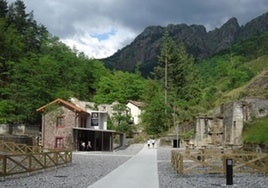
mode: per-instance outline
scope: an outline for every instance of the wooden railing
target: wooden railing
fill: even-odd
[[[268,173],[268,153],[260,153],[238,152],[227,151],[219,150],[215,150],[203,149],[201,150],[192,150],[194,151],[187,150],[184,152],[180,152],[177,150],[173,150],[171,154],[171,162],[173,167],[178,174],[216,174],[214,173],[226,174],[226,159],[233,159],[233,169],[234,173]]]
[[[29,173],[35,171],[57,166],[64,165],[72,162],[72,150],[43,150],[39,147],[34,147],[26,146],[22,144],[0,142],[0,177],[4,177],[17,174],[25,173]]]
[[[0,151],[8,153],[38,153],[42,151],[42,148],[39,146],[29,146],[25,144],[18,144],[14,142],[5,142],[1,140],[0,141]]]

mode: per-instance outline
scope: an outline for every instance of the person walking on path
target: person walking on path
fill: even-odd
[[[150,147],[151,141],[150,138],[147,142],[148,150]]]
[[[145,143],[143,149],[137,154],[123,164],[107,175],[98,181],[87,187],[90,188],[127,188],[159,188],[158,172],[157,163],[157,150],[152,149],[148,149]]]
[[[154,149],[155,142],[154,138],[152,141],[152,145]]]

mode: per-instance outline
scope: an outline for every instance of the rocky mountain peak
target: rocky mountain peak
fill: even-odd
[[[189,53],[193,55],[197,59],[201,59],[207,57],[227,48],[236,42],[244,40],[268,30],[268,12],[248,22],[245,26],[240,26],[237,19],[233,17],[220,27],[208,32],[203,25],[170,24],[166,27],[156,26],[149,26],[139,35],[135,39],[132,43],[110,57],[103,59],[102,60],[108,68],[109,68],[127,71],[134,71],[138,65],[140,70],[145,77],[151,71],[158,61],[157,57],[160,52],[161,40],[165,31],[168,31],[169,35],[174,41],[175,43],[184,42]]]

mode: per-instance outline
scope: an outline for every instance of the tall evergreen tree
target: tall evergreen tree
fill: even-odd
[[[194,98],[197,97],[194,93],[195,89],[197,91],[196,85],[198,85],[198,74],[197,69],[194,63],[194,59],[193,56],[189,55],[187,52],[185,47],[183,43],[180,43],[177,52],[177,60],[175,65],[174,63],[170,73],[171,75],[171,81],[173,84],[175,88],[176,92],[176,97],[183,99],[189,102],[191,101],[188,101]]]
[[[8,10],[8,8],[7,1],[5,0],[0,0],[0,18],[5,18],[7,14]]]
[[[177,106],[176,109],[186,110],[192,105],[196,105],[199,100],[199,93],[198,74],[197,69],[194,64],[194,58],[188,54],[185,47],[183,43],[179,43],[177,47],[172,39],[171,39],[166,32],[163,37],[163,43],[161,53],[159,57],[159,66],[155,69],[154,73],[157,79],[161,81],[163,89],[165,91],[167,108],[172,109],[174,105]],[[163,79],[165,82],[163,85]]]
[[[27,17],[30,15],[26,13],[26,7],[23,1],[21,0],[16,0],[13,7],[14,9],[14,11],[11,11],[15,14],[11,17],[15,20],[12,20],[13,23],[15,23],[15,25],[19,33],[23,35],[25,34],[25,32],[27,25]]]
[[[143,95],[143,99],[145,102],[145,106],[143,112],[141,116],[142,121],[142,125],[144,126],[146,132],[151,135],[157,135],[167,130],[168,126],[166,122],[171,118],[170,108],[168,108],[165,104],[165,98],[161,88],[156,80],[149,80],[145,85],[144,93]]]

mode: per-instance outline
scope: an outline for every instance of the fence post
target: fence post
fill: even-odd
[[[183,155],[181,154],[179,154],[179,174],[182,175],[183,175],[183,169],[184,171],[183,166]]]
[[[48,154],[41,152],[43,153],[39,153],[43,156],[44,160],[44,167],[47,168],[47,159],[46,161],[47,156],[46,155]]]
[[[174,166],[177,173],[179,173],[180,165],[179,167],[180,163],[179,164],[180,160],[180,155],[177,151],[175,154],[175,162],[174,160],[175,165],[176,166]]]
[[[55,167],[56,166],[58,165],[58,154],[59,152],[54,150],[54,152],[53,150],[54,154],[56,163]]]
[[[3,169],[3,174],[4,178],[5,178],[7,171],[7,156],[5,155],[3,155],[3,165],[2,169],[3,167],[2,171]]]
[[[68,151],[66,151],[64,152],[65,156],[64,155],[65,158],[65,162],[63,163],[67,164],[67,162],[68,158],[67,160]]]
[[[26,154],[28,158],[28,160],[29,166],[27,172],[28,170],[28,176],[30,176],[30,174],[32,167],[32,161],[31,154]]]
[[[268,154],[266,154],[264,162],[265,162],[265,173],[268,174]]]
[[[226,178],[226,155],[223,155],[222,159],[223,161],[223,173]]]
[[[204,161],[205,163],[205,149],[201,149],[201,157],[202,167],[206,166],[205,165]]]

